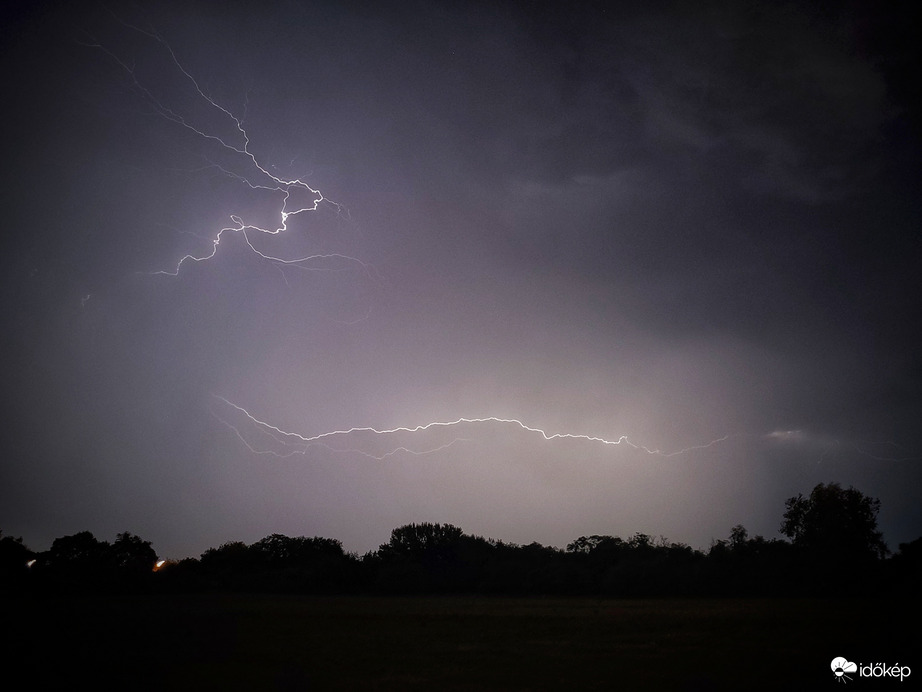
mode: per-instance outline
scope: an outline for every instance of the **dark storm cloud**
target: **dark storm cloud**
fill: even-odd
[[[825,480],[854,483],[891,507],[885,530],[905,541],[918,533],[915,460],[919,450],[918,267],[918,113],[913,102],[912,43],[887,7],[746,3],[601,5],[403,3],[395,7],[321,3],[191,5],[30,11],[4,41],[7,223],[4,244],[6,419],[1,527],[37,544],[85,528],[108,534],[128,528],[180,557],[230,539],[254,540],[274,531],[341,537],[349,548],[371,548],[401,521],[447,521],[508,540],[564,542],[581,533],[646,531],[703,545],[738,522],[771,535],[785,497]],[[525,434],[488,429],[431,456],[395,455],[380,463],[319,448],[286,460],[254,455],[222,421],[216,393],[285,429],[310,434],[359,426],[404,426],[468,416],[512,416],[552,431],[628,438],[670,452],[731,435],[725,443],[668,459],[620,448],[538,442]],[[255,238],[256,248],[288,257],[331,251],[362,261],[321,261],[310,271],[261,261],[237,236],[225,235],[214,261],[184,267],[179,277],[152,277],[187,253],[205,254],[232,213],[271,226],[279,198],[247,187],[225,171],[251,175],[245,160],[166,117],[161,105],[214,135],[238,137],[233,124],[200,96],[153,33],[164,38],[207,96],[244,118],[253,151],[275,176],[300,177],[346,208],[294,218],[288,235]],[[412,450],[452,441],[434,433],[398,441]]]
[[[714,5],[704,8],[655,11],[609,23],[581,48],[579,78],[569,102],[601,93],[609,97],[583,141],[548,139],[565,151],[570,170],[559,170],[562,182],[523,182],[513,189],[533,211],[521,233],[529,263],[543,251],[530,248],[544,237],[552,250],[543,261],[570,265],[564,272],[604,276],[634,319],[664,335],[692,332],[731,333],[780,348],[796,366],[798,383],[778,383],[793,388],[791,403],[799,413],[844,393],[869,415],[868,393],[912,378],[912,346],[890,338],[904,321],[906,301],[916,302],[899,287],[912,270],[898,258],[914,246],[906,219],[879,219],[879,209],[903,206],[900,188],[889,189],[898,174],[886,161],[892,147],[884,135],[906,108],[887,87],[888,75],[862,45],[865,17],[844,12],[830,18],[811,8]],[[580,154],[605,150],[609,171],[589,176]],[[622,125],[607,136],[595,137],[603,123]],[[804,390],[806,400],[797,404],[796,388]],[[854,410],[849,424],[858,424],[859,412]],[[584,118],[593,110],[572,108]]]

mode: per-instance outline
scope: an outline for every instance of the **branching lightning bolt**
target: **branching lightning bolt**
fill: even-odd
[[[250,136],[241,117],[209,95],[182,63],[171,46],[153,29],[143,29],[115,17],[118,23],[158,43],[168,55],[173,66],[191,86],[196,97],[230,126],[233,136],[223,136],[195,123],[188,117],[161,101],[139,78],[134,66],[92,37],[85,45],[102,51],[124,71],[134,88],[158,115],[201,138],[243,165],[230,167],[207,159],[207,166],[253,190],[276,196],[278,221],[274,225],[264,226],[246,221],[239,213],[228,214],[231,223],[212,234],[210,251],[200,254],[185,254],[170,268],[149,273],[176,277],[187,263],[199,263],[214,259],[225,234],[240,235],[252,253],[276,266],[288,283],[283,270],[288,267],[314,271],[331,271],[341,269],[344,263],[357,265],[372,279],[372,266],[350,255],[338,253],[319,253],[290,258],[273,255],[258,248],[253,239],[259,235],[273,237],[289,231],[289,221],[300,215],[318,211],[322,205],[334,209],[337,215],[348,216],[348,211],[300,178],[287,179],[269,171],[273,166],[263,164],[252,150]],[[459,418],[447,421],[433,421],[419,425],[384,429],[367,426],[335,430],[309,436],[287,431],[258,418],[243,407],[217,395],[215,399],[244,417],[252,429],[275,447],[257,445],[235,425],[213,409],[214,417],[230,429],[253,454],[281,457],[305,456],[311,448],[322,447],[340,454],[356,454],[381,461],[399,454],[422,455],[433,454],[469,439],[461,436],[431,448],[413,449],[403,444],[395,445],[382,454],[375,454],[359,446],[343,447],[332,442],[368,435],[386,438],[400,434],[413,435],[436,429],[464,429],[491,424],[516,428],[546,441],[577,440],[595,444],[624,447],[658,457],[669,458],[717,446],[734,435],[724,435],[709,442],[672,451],[665,451],[632,442],[624,435],[614,438],[563,432],[552,433],[514,418],[492,416]],[[867,450],[868,445],[849,442],[858,454],[879,461],[911,461],[920,457],[883,455]],[[775,442],[804,443],[810,437],[799,431],[774,431],[762,437]],[[839,440],[820,440],[821,459],[841,444]],[[88,292],[81,298],[81,308],[94,296]]]
[[[212,246],[209,252],[199,255],[187,254],[180,258],[172,269],[160,270],[150,273],[177,276],[186,262],[203,262],[215,258],[224,233],[241,234],[252,253],[279,266],[294,266],[304,269],[318,269],[314,262],[339,261],[358,264],[370,277],[370,266],[357,258],[339,253],[312,254],[293,258],[284,258],[265,253],[254,246],[251,234],[278,235],[288,230],[289,220],[298,215],[317,211],[321,205],[329,205],[340,215],[348,216],[347,210],[341,205],[326,198],[320,191],[299,178],[287,179],[273,174],[258,159],[251,149],[251,141],[243,120],[206,93],[195,78],[182,64],[171,46],[153,29],[143,29],[115,17],[119,23],[157,42],[167,51],[174,66],[192,86],[197,96],[230,122],[239,140],[235,143],[195,125],[184,116],[163,103],[139,80],[134,66],[94,39],[84,45],[101,50],[119,65],[129,77],[135,88],[159,115],[232,154],[242,158],[245,166],[253,172],[249,175],[242,175],[209,160],[210,166],[227,176],[235,179],[252,189],[280,195],[278,211],[279,221],[274,228],[248,223],[239,214],[229,214],[232,224],[219,229],[210,239]],[[311,201],[303,206],[291,206],[293,193],[306,194]],[[330,270],[326,262],[321,268]]]
[[[404,443],[394,445],[382,453],[369,452],[367,447],[334,445],[334,441],[373,436],[385,438],[401,435],[412,435],[438,429],[465,429],[492,424],[514,428],[537,436],[545,442],[572,440],[608,446],[621,446],[661,458],[671,458],[714,447],[733,438],[745,437],[777,443],[801,440],[805,435],[800,431],[775,431],[766,435],[727,434],[705,443],[667,451],[632,442],[625,434],[614,438],[567,432],[552,432],[527,424],[520,419],[494,416],[474,417],[460,417],[453,420],[429,422],[411,426],[401,426],[390,428],[377,428],[370,426],[357,426],[308,435],[285,430],[252,414],[249,410],[221,396],[213,395],[214,401],[223,404],[242,419],[249,429],[245,435],[240,425],[230,421],[226,415],[212,408],[212,415],[222,424],[229,428],[252,454],[284,458],[307,455],[312,448],[321,447],[338,454],[354,454],[381,461],[402,453],[418,456],[432,454],[474,438],[457,436],[446,442],[430,447],[413,449]],[[888,462],[918,461],[918,456],[891,456],[872,453],[853,442],[846,441],[847,446],[858,454],[874,461]],[[822,440],[818,446],[822,453],[821,460],[830,450],[830,445],[839,446],[840,440]]]
[[[375,455],[357,448],[344,449],[331,447],[330,442],[336,438],[343,438],[364,433],[380,436],[387,436],[403,433],[414,434],[438,428],[452,428],[464,425],[496,424],[514,427],[540,436],[544,441],[565,440],[576,440],[612,446],[623,446],[652,455],[667,458],[709,448],[729,439],[732,435],[726,435],[706,443],[668,452],[633,443],[624,435],[612,439],[576,433],[550,433],[540,428],[530,426],[517,419],[491,416],[483,417],[461,417],[451,421],[434,421],[414,426],[380,429],[368,426],[361,426],[325,432],[310,436],[284,430],[255,416],[243,407],[215,394],[214,399],[220,401],[244,416],[261,435],[267,437],[281,447],[283,451],[257,447],[245,438],[240,429],[212,410],[214,417],[235,432],[238,438],[255,454],[270,455],[284,458],[296,455],[305,455],[311,447],[321,446],[339,453],[356,453],[378,460],[383,460],[400,452],[421,455],[434,453],[470,438],[457,437],[445,444],[423,450],[413,450],[401,445],[393,448],[381,455]]]

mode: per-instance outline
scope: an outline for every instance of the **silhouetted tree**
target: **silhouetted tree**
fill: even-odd
[[[354,557],[346,554],[340,541],[321,537],[290,537],[279,534],[272,534],[251,545],[249,549],[254,559],[258,561],[259,575],[258,580],[260,588],[275,591],[321,592],[340,591],[347,588],[357,580],[357,571]]]
[[[702,584],[702,592],[717,595],[748,596],[782,595],[796,593],[798,587],[791,577],[795,571],[791,562],[793,548],[790,543],[779,539],[768,540],[761,536],[751,537],[743,525],[739,524],[731,528],[729,539],[714,541],[707,555],[706,577]]]
[[[252,576],[258,567],[259,562],[258,555],[243,542],[239,541],[227,542],[216,548],[205,549],[200,558],[199,565],[200,574],[215,588],[222,589],[235,589],[252,590],[254,581]]]
[[[877,527],[877,517],[880,501],[869,497],[852,487],[844,489],[837,483],[817,484],[808,497],[800,495],[788,499],[780,532],[791,540],[795,553],[794,557],[799,569],[790,576],[796,590],[820,595],[867,592],[874,589],[882,575],[882,559],[889,552]]]
[[[646,534],[637,531],[627,542],[632,549],[637,551],[648,552],[654,547],[654,542],[652,537]],[[664,538],[662,542],[666,542]]]
[[[0,531],[0,584],[9,585],[15,585],[23,582],[28,571],[27,562],[32,559],[34,553],[23,544],[22,538],[15,538],[11,536],[3,536]]]
[[[199,592],[207,589],[208,583],[203,574],[200,561],[194,558],[185,558],[179,561],[167,560],[164,565],[157,570],[153,581],[157,589],[164,592]]]
[[[896,561],[902,562],[904,561],[912,564],[918,567],[922,567],[922,537],[907,543],[900,543],[898,553],[892,557]]]
[[[309,538],[301,536],[292,538],[281,534],[272,534],[253,544],[250,548],[256,558],[265,563],[280,566],[294,566],[310,564],[321,558],[340,558],[345,555],[341,542],[337,540],[318,537]]]
[[[907,543],[899,543],[898,552],[888,561],[887,572],[889,582],[898,590],[916,597],[918,590],[918,586],[922,581],[922,537]]]
[[[379,552],[384,558],[405,557],[428,560],[437,560],[447,555],[459,542],[463,534],[463,530],[450,524],[414,523],[393,529],[391,534],[390,541],[379,548]]]
[[[566,549],[568,553],[573,553],[597,556],[601,554],[615,554],[624,549],[627,545],[620,537],[616,537],[605,535],[592,535],[588,537],[582,536],[567,545]]]
[[[801,494],[790,498],[785,503],[786,509],[780,531],[789,538],[796,547],[826,559],[846,558],[851,561],[865,559],[877,559],[885,557],[889,552],[877,527],[877,516],[880,506],[879,500],[868,497],[853,487],[844,490],[838,483],[820,484],[815,486],[808,498]]]
[[[72,535],[56,538],[47,554],[48,561],[56,565],[76,565],[80,566],[103,563],[108,555],[109,545],[106,541],[98,541],[90,531],[84,531]]]
[[[140,576],[147,576],[151,573],[157,560],[157,555],[149,541],[144,541],[139,537],[128,532],[118,534],[110,549],[115,567],[125,575]]]
[[[40,583],[47,587],[68,590],[104,590],[110,587],[114,580],[114,563],[108,542],[97,540],[91,532],[84,531],[73,535],[56,538],[48,551],[40,554],[32,571]]]
[[[752,538],[741,523],[731,527],[728,538],[714,541],[707,555],[686,545],[638,532],[627,539],[605,535],[581,536],[562,549],[535,543],[519,545],[468,535],[452,524],[408,524],[392,530],[389,541],[361,559],[345,552],[339,540],[272,534],[250,545],[236,540],[205,551],[199,560],[170,561],[154,575],[153,567],[157,557],[150,543],[128,532],[118,534],[112,546],[87,531],[56,539],[31,570],[24,569],[31,554],[20,539],[0,536],[0,581],[8,585],[13,571],[33,586],[81,590],[136,589],[141,583],[164,592],[215,590],[324,593],[375,590],[391,593],[474,592],[516,594],[587,594],[625,597],[704,594],[736,596],[865,593],[882,583],[907,591],[914,589],[922,573],[922,539],[902,545],[892,560],[881,560],[888,552],[876,524],[880,501],[834,483],[817,485],[809,496],[789,497],[780,531],[791,540]]]
[[[416,523],[393,528],[389,542],[380,546],[375,557],[377,568],[376,581],[378,588],[391,592],[420,592],[438,590],[442,591],[451,589],[454,582],[452,572],[459,564],[463,533],[461,529],[450,524]]]
[[[202,567],[208,569],[224,569],[231,568],[237,570],[248,570],[255,564],[254,554],[245,543],[238,541],[227,542],[216,548],[208,548],[202,554],[200,560]]]
[[[195,573],[213,587],[235,590],[279,592],[340,592],[356,587],[361,575],[356,557],[345,552],[340,541],[321,537],[290,537],[280,534],[272,534],[248,546],[240,541],[226,543],[217,548],[210,548],[203,553]],[[190,575],[193,571],[186,567],[185,572]]]
[[[739,550],[744,549],[748,540],[748,530],[741,524],[737,524],[731,528],[729,543],[730,548],[733,550]]]

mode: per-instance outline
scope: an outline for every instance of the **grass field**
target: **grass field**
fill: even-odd
[[[892,601],[713,599],[615,600],[563,599],[315,597],[198,595],[192,596],[87,597],[2,600],[4,628],[15,640],[6,670],[24,667],[34,690],[89,681],[95,689],[296,690],[469,690],[832,689],[836,681],[828,665],[833,657],[914,665],[922,679],[916,603]]]

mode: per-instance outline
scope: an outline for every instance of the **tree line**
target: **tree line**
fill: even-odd
[[[408,524],[394,529],[388,542],[362,556],[345,551],[339,540],[317,537],[289,537],[275,533],[249,545],[235,540],[207,550],[198,558],[160,562],[150,542],[130,533],[120,533],[111,544],[85,532],[55,539],[48,551],[32,552],[18,539],[0,535],[0,584],[6,592],[260,592],[322,594],[424,594],[469,593],[504,595],[560,595],[622,597],[677,596],[777,596],[909,593],[922,577],[922,538],[900,545],[897,554],[891,554],[876,526],[880,502],[856,490],[831,483],[817,485],[810,494],[788,498],[780,527],[781,538],[751,537],[743,525],[734,526],[726,539],[715,540],[706,551],[639,532],[625,538],[608,535],[579,536],[564,549],[537,544],[519,545],[464,533],[456,525],[433,523]]]

